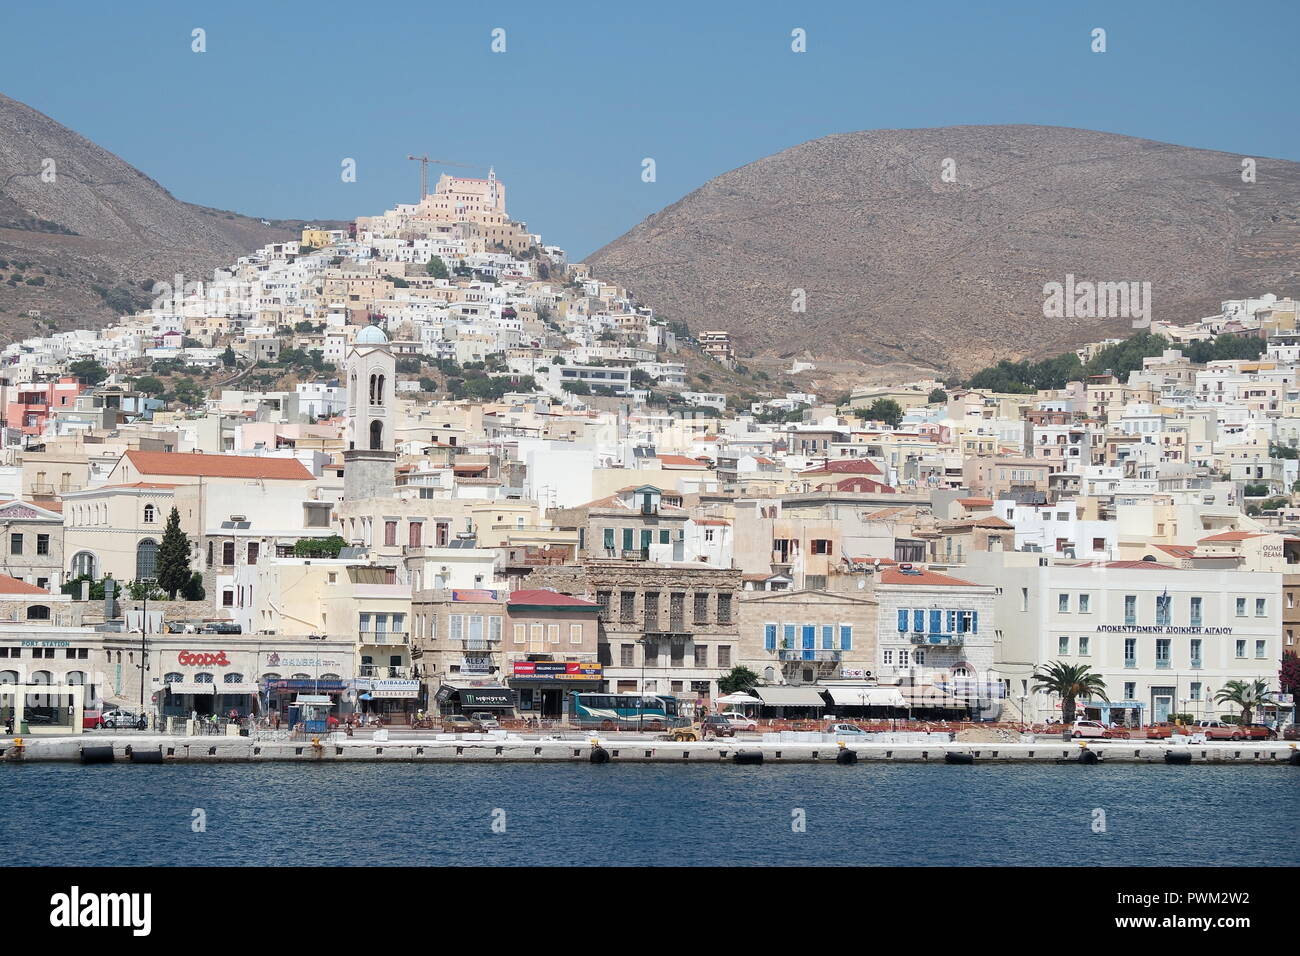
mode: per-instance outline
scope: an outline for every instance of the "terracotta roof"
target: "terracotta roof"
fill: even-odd
[[[1196,548],[1192,545],[1164,545],[1158,544],[1153,546],[1157,550],[1163,551],[1177,558],[1190,558],[1194,555]]]
[[[1127,560],[1123,561],[1101,562],[1091,562],[1074,566],[1076,567],[1100,567],[1110,569],[1137,570],[1180,570],[1176,567],[1156,561],[1136,560]]]
[[[0,594],[16,594],[49,596],[51,592],[0,572]]]
[[[658,460],[663,464],[678,466],[691,466],[704,467],[704,463],[694,458],[677,455],[661,455],[657,456]]]
[[[994,503],[992,498],[971,497],[969,498],[956,499],[957,503],[967,507],[991,507]]]
[[[833,484],[836,491],[858,491],[864,493],[897,493],[893,487],[887,485],[862,475],[857,475],[837,480]],[[868,486],[863,489],[863,485]]]
[[[822,473],[845,474],[882,475],[880,469],[867,459],[843,459],[828,461],[820,465],[807,468],[799,474],[817,474]]]
[[[601,605],[558,592],[542,589],[522,589],[511,592],[509,599],[510,605],[569,607],[591,609],[597,609]]]
[[[729,526],[731,522],[724,519],[718,519],[705,518],[701,519],[695,519],[694,522],[696,525]]]
[[[927,569],[913,569],[921,573],[906,573],[900,570],[890,568],[881,572],[880,583],[888,585],[892,584],[938,586],[978,586],[971,582]]]
[[[313,478],[311,472],[296,459],[253,456],[235,456],[212,454],[127,451],[124,456],[139,473],[157,475],[179,475],[199,477],[255,478],[281,480],[309,480]]]
[[[1263,533],[1236,531],[1228,531],[1209,536],[1204,538],[1198,539],[1198,543],[1211,542],[1231,542],[1244,540],[1250,538],[1264,536]]]
[[[990,515],[973,522],[974,527],[1007,529],[1015,527],[999,517],[995,515]]]

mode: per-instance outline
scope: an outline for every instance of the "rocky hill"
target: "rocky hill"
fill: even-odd
[[[266,224],[255,218],[185,203],[131,165],[46,116],[6,96],[0,95],[0,343],[44,329],[102,325],[128,306],[147,304],[153,281],[181,273],[196,279],[267,242],[293,238],[305,222],[280,220]]]
[[[1217,312],[1219,300],[1251,293],[1300,294],[1300,163],[1257,158],[1256,183],[1242,182],[1242,156],[1090,131],[1039,126],[984,126],[857,132],[810,141],[717,177],[589,257],[594,273],[625,285],[668,318],[687,320],[692,329],[727,329],[736,336],[742,353],[968,371],[1003,357],[1041,356],[1131,329],[1131,320],[1044,319],[1044,284],[1067,280],[1150,281],[1154,318],[1187,321]],[[796,288],[806,293],[806,313],[791,311]],[[953,160],[954,182],[943,180],[944,160]]]

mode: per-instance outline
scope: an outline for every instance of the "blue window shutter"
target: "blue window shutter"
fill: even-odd
[[[834,650],[834,625],[822,625],[821,629],[822,641],[822,650]]]
[[[929,633],[940,633],[942,625],[942,612],[939,610],[930,610],[930,629]]]
[[[905,632],[908,630],[909,616],[910,618],[909,610],[900,608],[897,613],[898,617],[898,632]]]
[[[853,629],[852,625],[839,625],[841,650],[848,651],[852,651],[852,635]]]
[[[923,632],[925,629],[925,612],[921,609],[915,609],[913,613],[913,630],[917,632]]]
[[[777,628],[775,624],[766,624],[764,630],[764,642],[765,650],[773,652],[776,648],[776,642]]]
[[[947,625],[945,633],[954,633],[956,630],[956,622],[957,612],[951,609],[946,611],[947,621]]]
[[[802,627],[802,659],[807,660],[813,660],[815,656],[815,647],[816,629],[814,625],[807,624]]]
[[[971,611],[971,633],[978,633],[978,611]]]

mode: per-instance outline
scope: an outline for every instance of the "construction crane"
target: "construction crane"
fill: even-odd
[[[427,182],[427,169],[429,164],[433,163],[442,166],[448,166],[472,169],[480,169],[484,167],[439,159],[432,159],[426,155],[419,156],[413,155],[408,155],[407,159],[411,161],[417,161],[421,164],[420,177],[420,199],[422,200],[428,195]]]

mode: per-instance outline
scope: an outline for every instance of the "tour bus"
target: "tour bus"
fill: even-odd
[[[575,692],[571,695],[570,720],[579,727],[605,730],[628,729],[664,730],[685,723],[679,715],[677,698],[673,695],[625,693],[619,694]]]

